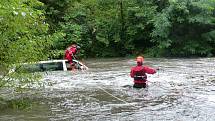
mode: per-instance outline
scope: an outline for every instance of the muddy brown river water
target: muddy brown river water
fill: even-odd
[[[160,69],[155,75],[148,75],[148,87],[144,89],[136,89],[132,88],[133,81],[129,76],[130,68],[135,65],[135,61],[131,59],[121,58],[113,58],[111,59],[96,59],[86,60],[86,64],[90,69],[87,71],[77,71],[73,73],[69,72],[57,71],[49,72],[45,73],[43,78],[44,86],[34,89],[32,98],[38,102],[38,104],[26,110],[17,110],[7,109],[0,111],[0,121],[215,121],[215,58],[176,59],[155,58],[157,59],[146,58],[144,64],[153,67],[159,67]]]

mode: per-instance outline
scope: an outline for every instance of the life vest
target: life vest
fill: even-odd
[[[139,81],[145,81],[147,78],[146,74],[142,71],[144,70],[139,70],[141,71],[135,71],[134,74],[135,72],[134,79],[134,80]]]

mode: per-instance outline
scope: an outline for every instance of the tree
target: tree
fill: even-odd
[[[214,55],[215,51],[214,42],[214,0],[158,0],[148,0],[146,1],[140,0],[75,0],[40,0],[46,4],[47,20],[51,27],[51,33],[55,33],[57,35],[54,42],[53,49],[54,53],[53,58],[63,58],[63,50],[72,42],[78,42],[82,47],[81,54],[90,57],[102,57],[125,56],[131,54],[149,53],[149,55],[156,56],[209,56]]]
[[[48,29],[48,25],[45,21],[44,11],[42,10],[43,4],[35,0],[1,0],[0,3],[0,63],[1,71],[3,75],[0,79],[0,87],[21,87],[29,83],[33,83],[32,79],[35,80],[34,76],[27,74],[21,74],[17,72],[8,73],[11,68],[14,66],[16,66],[18,70],[22,63],[28,63],[37,61],[45,58],[48,56],[44,53],[47,47],[51,45],[47,31]]]
[[[197,0],[193,1],[187,0],[169,0],[169,6],[163,9],[161,13],[159,13],[155,20],[154,24],[155,28],[152,34],[153,38],[153,42],[157,43],[158,47],[155,49],[160,51],[159,55],[178,56],[189,56],[193,55],[204,56],[211,56],[214,52],[215,40],[215,36],[211,34],[214,33],[215,27],[215,18],[214,14],[215,8],[215,0]]]
[[[150,39],[150,34],[153,28],[153,24],[152,22],[153,18],[156,14],[156,6],[154,6],[152,1],[142,1],[136,0],[132,1],[126,0],[88,0],[75,0],[73,1],[65,0],[58,3],[46,2],[47,6],[54,6],[55,10],[60,11],[57,13],[63,13],[60,18],[56,17],[54,20],[59,19],[54,23],[61,26],[54,31],[61,32],[64,37],[59,38],[59,40],[55,42],[54,47],[61,52],[72,42],[76,42],[82,45],[82,53],[91,57],[124,56],[127,54],[132,54],[135,50],[141,51],[149,46],[150,48],[153,44],[149,41]],[[47,16],[53,16],[57,15],[53,12],[49,12],[53,14]],[[65,7],[58,7],[61,5],[65,5]]]

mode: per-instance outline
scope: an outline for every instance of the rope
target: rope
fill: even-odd
[[[135,107],[138,108],[138,107],[133,104],[130,103],[119,98],[113,95],[101,87],[97,86],[97,87],[112,97],[124,103]]]
[[[125,104],[129,103],[113,95],[104,89],[100,87],[97,87],[102,90],[106,93],[118,100],[124,102]]]

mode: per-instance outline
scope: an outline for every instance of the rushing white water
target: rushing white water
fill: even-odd
[[[215,107],[215,77],[214,58],[181,59],[168,59],[158,58],[154,59],[146,58],[144,64],[160,69],[155,75],[148,75],[148,87],[144,89],[136,89],[132,88],[132,78],[129,77],[130,68],[135,65],[135,61],[131,59],[115,58],[113,59],[86,60],[86,64],[91,68],[87,71],[65,72],[47,72],[44,76],[44,86],[37,90],[36,89],[37,95],[32,97],[40,102],[38,106],[34,107],[26,112],[24,111],[19,111],[7,110],[0,113],[0,120],[13,121],[41,121],[45,120],[54,121],[83,121],[87,120],[100,121],[164,121],[168,120],[175,121],[215,121]]]

